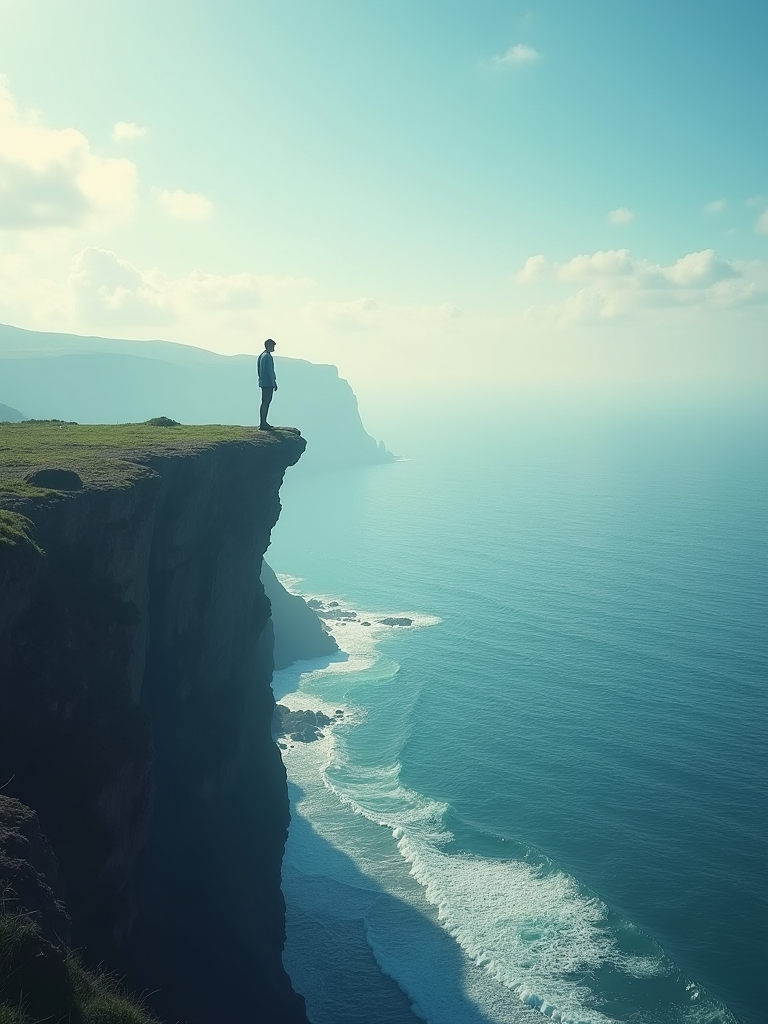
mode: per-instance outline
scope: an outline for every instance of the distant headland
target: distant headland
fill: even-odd
[[[6,415],[0,405],[0,420],[23,418],[72,420],[84,423],[144,422],[161,413],[184,424],[257,424],[259,396],[255,355],[225,356],[193,346],[164,341],[134,341],[30,331],[0,323],[0,399],[11,411]],[[277,356],[275,360],[280,389],[272,408],[275,423],[296,424],[310,443],[300,468],[301,472],[393,461],[395,457],[364,430],[353,390],[334,366]]]

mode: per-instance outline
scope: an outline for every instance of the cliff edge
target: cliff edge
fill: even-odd
[[[187,424],[257,424],[259,396],[255,355],[226,356],[193,346],[165,341],[134,341],[31,331],[0,324],[0,401],[24,413],[0,418],[60,418],[95,424],[145,420],[162,408],[168,415]],[[300,471],[320,470],[393,461],[393,456],[367,433],[363,425],[354,392],[335,367],[277,355],[275,360],[280,389],[271,411],[280,421],[297,424],[313,443],[300,465]]]
[[[0,425],[0,783],[4,794],[33,809],[58,861],[58,885],[71,920],[72,941],[90,964],[103,962],[125,974],[130,986],[152,992],[150,1007],[164,1017],[193,1024],[306,1021],[302,999],[293,992],[280,960],[285,934],[280,872],[289,814],[284,768],[269,732],[274,705],[271,688],[272,640],[268,600],[258,576],[279,510],[279,487],[286,469],[297,462],[306,444],[297,431],[282,428],[270,433],[243,428],[130,425],[107,427],[30,422]]]

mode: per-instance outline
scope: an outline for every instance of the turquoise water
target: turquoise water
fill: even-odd
[[[297,592],[339,601],[374,625],[349,624],[335,628],[344,654],[329,663],[304,663],[276,675],[275,694],[292,706],[345,710],[345,717],[321,742],[284,751],[294,812],[283,871],[289,923],[285,962],[315,1024],[434,1022],[570,1021],[763,1022],[766,1010],[766,814],[768,666],[767,434],[760,420],[564,418],[517,418],[478,430],[415,432],[408,461],[350,473],[288,480],[268,559]],[[383,627],[377,620],[393,613],[414,619],[409,628]]]

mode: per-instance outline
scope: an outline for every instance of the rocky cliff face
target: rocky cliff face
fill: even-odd
[[[338,645],[319,616],[301,597],[290,593],[284,588],[269,565],[265,561],[262,566],[261,580],[270,603],[274,637],[274,669],[282,669],[301,659],[311,659],[332,655],[338,651]]]
[[[279,873],[289,816],[285,777],[278,749],[270,737],[272,649],[269,604],[259,579],[262,558],[279,513],[279,488],[285,469],[299,459],[305,441],[287,429],[272,437],[202,446],[191,452],[147,455],[142,472],[121,486],[87,485],[77,493],[46,492],[42,498],[4,496],[2,504],[29,518],[32,541],[0,545],[0,778],[4,793],[33,808],[59,862],[61,888],[72,922],[73,938],[90,959],[118,967],[135,987],[157,992],[152,1004],[168,1019],[191,1022],[304,1021],[303,1001],[293,993],[280,961],[285,925]]]

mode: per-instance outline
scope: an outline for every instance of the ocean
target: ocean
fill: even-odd
[[[318,742],[285,746],[292,818],[283,871],[288,933],[284,962],[314,1024],[473,1024],[551,1020],[579,1024],[625,1021],[646,1024],[758,1024],[768,1017],[768,714],[768,432],[765,419],[746,415],[520,414],[472,425],[416,424],[402,462],[325,475],[288,475],[282,491],[283,510],[266,558],[291,590],[355,615],[331,624],[342,651],[330,660],[299,663],[275,675],[275,696],[292,708],[322,709],[337,719]],[[409,625],[383,625],[386,616],[412,620]]]

